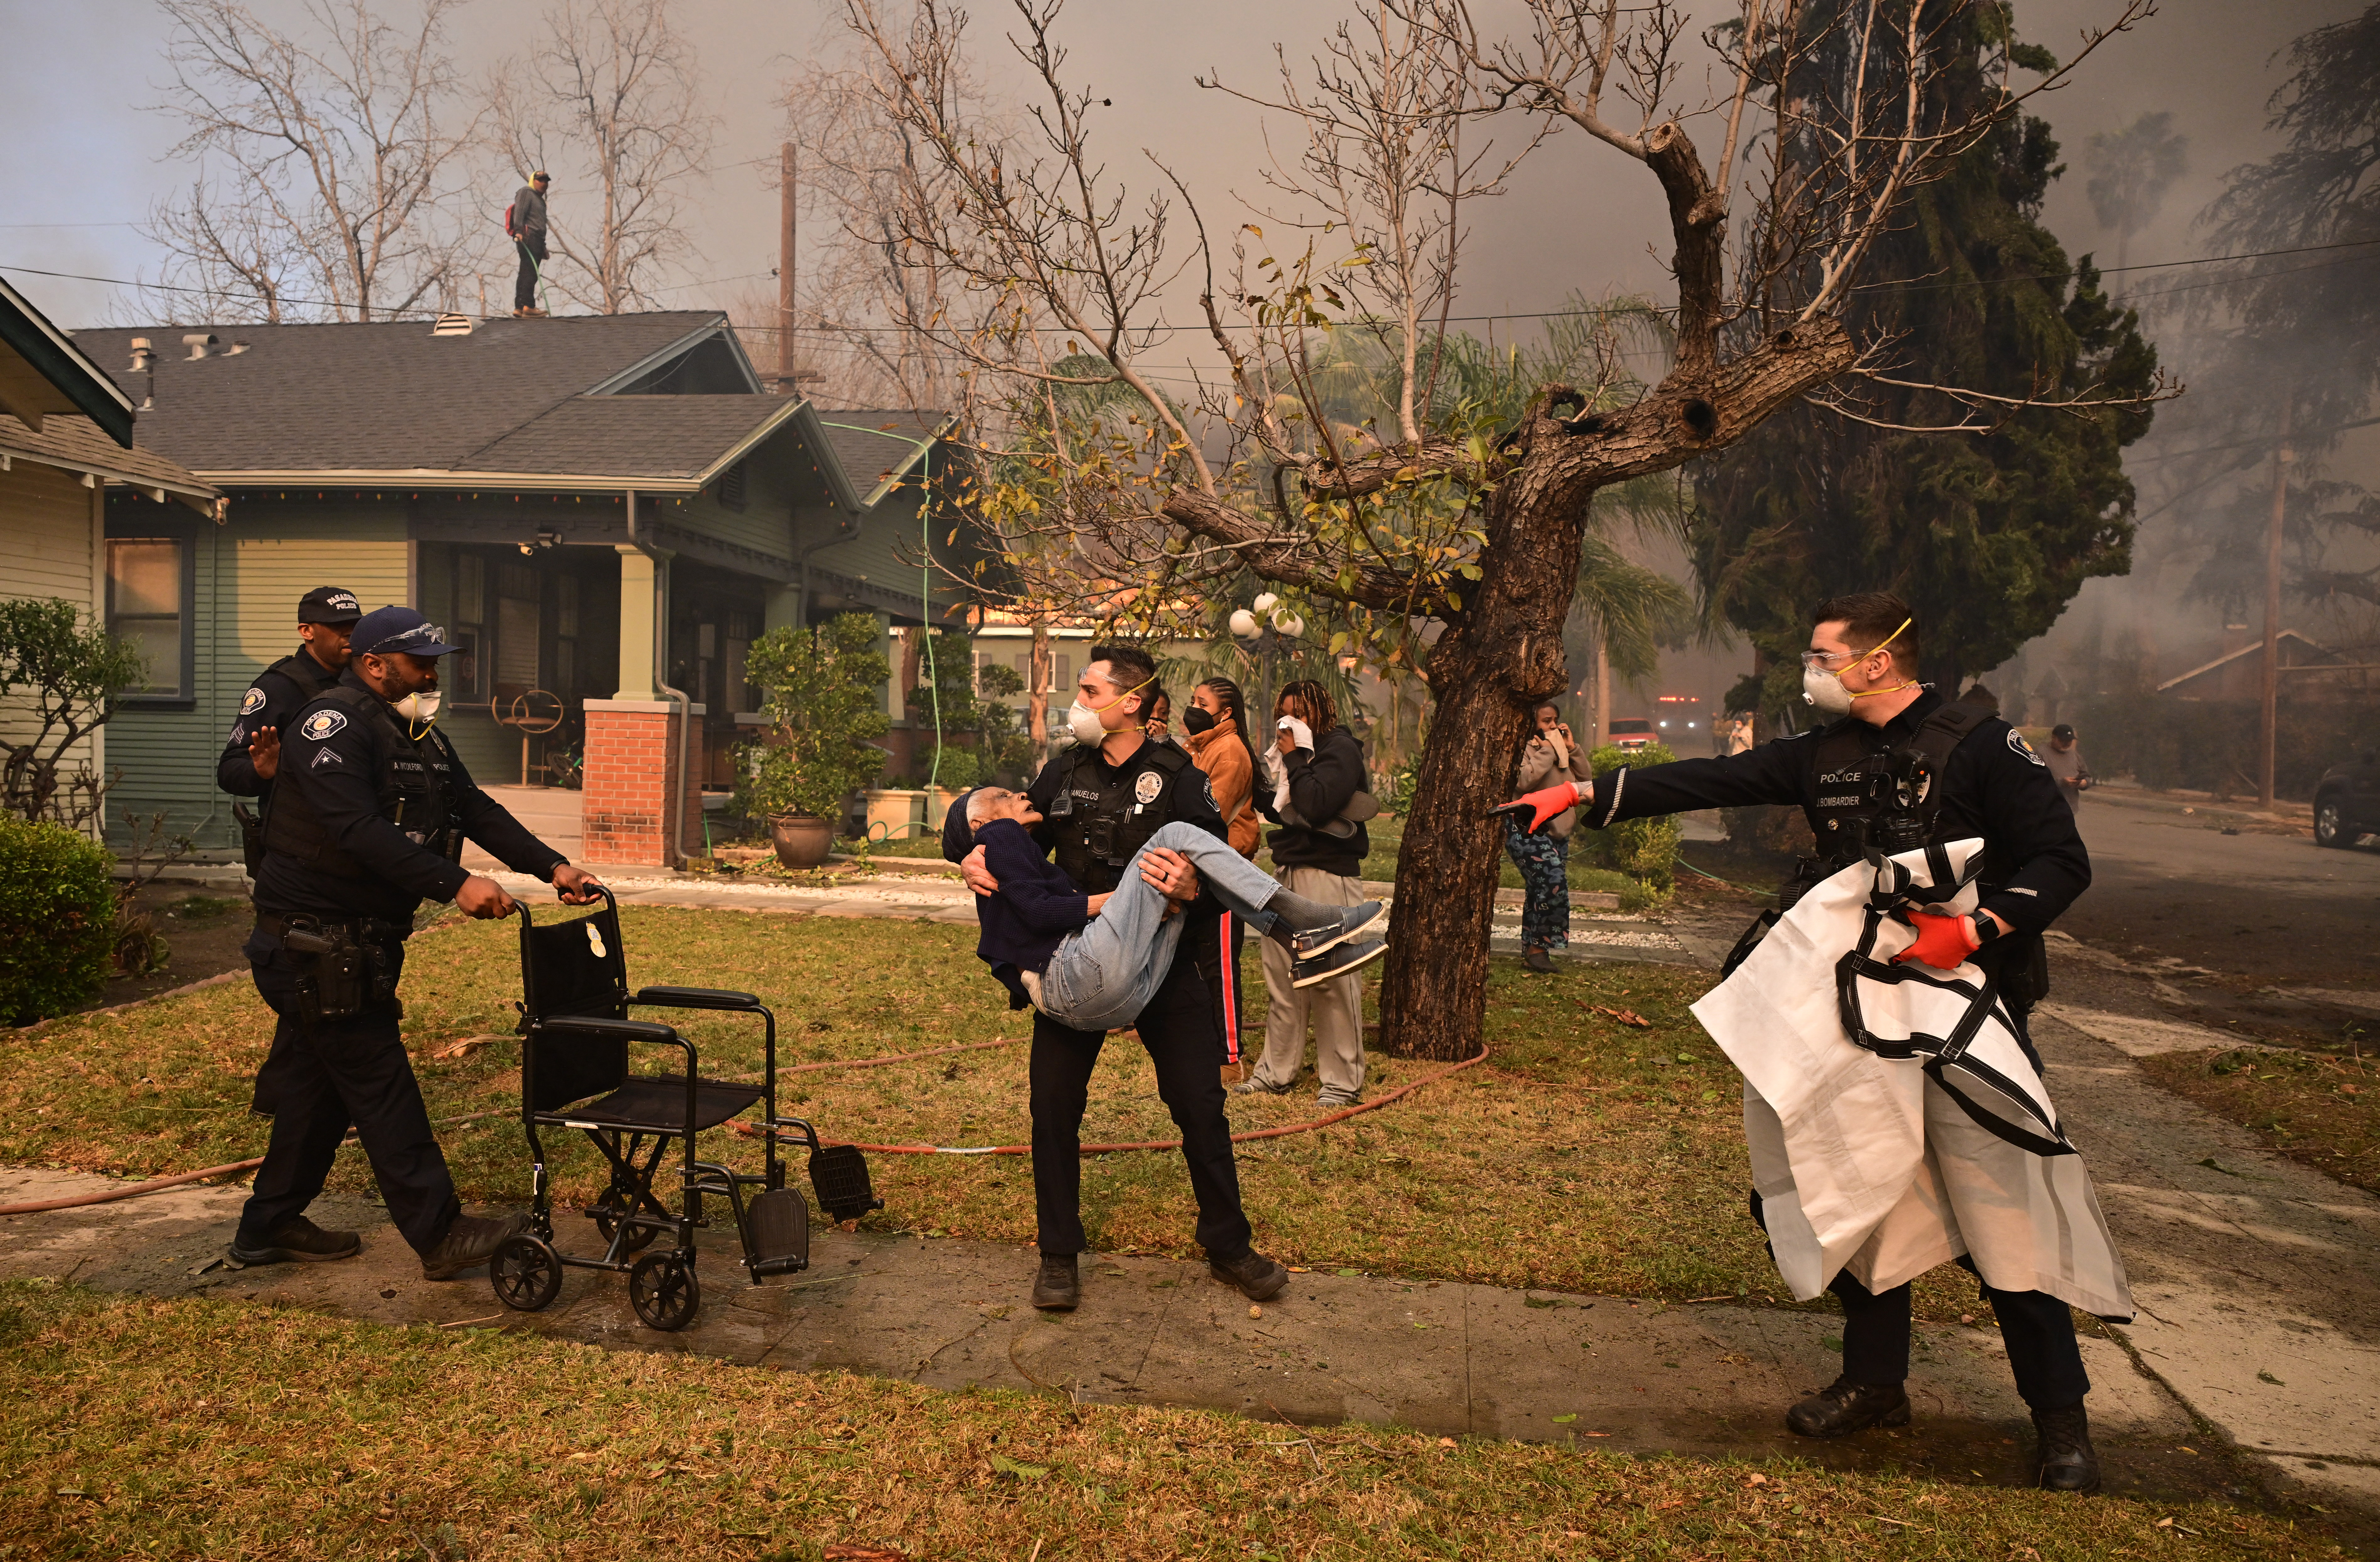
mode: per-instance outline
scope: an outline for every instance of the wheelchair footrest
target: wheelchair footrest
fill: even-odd
[[[882,1200],[874,1196],[864,1155],[856,1146],[845,1144],[822,1148],[811,1153],[808,1162],[809,1174],[820,1208],[830,1219],[838,1222],[856,1220],[869,1212],[882,1207]]]
[[[808,1267],[809,1223],[808,1204],[801,1192],[794,1189],[777,1189],[759,1193],[752,1199],[746,1211],[751,1257],[750,1267],[754,1276],[798,1272]]]

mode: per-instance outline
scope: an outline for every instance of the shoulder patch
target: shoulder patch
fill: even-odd
[[[263,707],[266,702],[266,696],[261,689],[252,685],[247,691],[240,705],[238,714],[243,716],[253,714]]]
[[[1203,795],[1208,807],[1211,810],[1220,812],[1219,805],[1212,787],[1211,776],[1201,771],[1199,775]]]
[[[1143,771],[1135,782],[1135,796],[1137,802],[1144,805],[1153,802],[1159,798],[1164,788],[1165,777],[1154,771]]]
[[[228,735],[227,742],[232,745],[238,745],[246,742],[248,734],[246,724],[238,721],[233,726]]]
[[[300,733],[308,738],[318,741],[326,740],[345,729],[347,725],[347,717],[337,710],[319,710],[309,715],[301,725]]]
[[[2033,749],[2021,733],[2011,726],[2007,735],[2007,743],[2011,751],[2037,766],[2046,766],[2046,761]]]

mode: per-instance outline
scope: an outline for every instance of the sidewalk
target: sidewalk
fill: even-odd
[[[703,1233],[704,1310],[693,1329],[659,1336],[635,1321],[620,1278],[573,1271],[554,1309],[533,1316],[504,1312],[480,1279],[430,1285],[374,1206],[327,1201],[322,1217],[368,1233],[358,1262],[233,1271],[219,1261],[243,1190],[215,1186],[0,1222],[0,1275],[50,1275],[113,1290],[297,1305],[377,1323],[522,1329],[614,1348],[699,1353],[756,1366],[882,1374],[947,1389],[990,1386],[1064,1393],[1082,1400],[1194,1406],[1298,1423],[1397,1422],[1431,1431],[1755,1460],[1793,1457],[1841,1468],[1906,1467],[1959,1482],[2020,1483],[2029,1432],[1990,1326],[1923,1326],[1910,1389],[1920,1413],[1912,1429],[1815,1444],[1783,1433],[1781,1408],[1835,1375],[1838,1315],[1719,1300],[1681,1306],[1337,1272],[1297,1274],[1284,1296],[1257,1311],[1196,1264],[1153,1256],[1086,1255],[1086,1306],[1075,1315],[1040,1315],[1026,1304],[1031,1250],[908,1234],[822,1234],[806,1275],[757,1288],[741,1282],[728,1232]],[[2248,1135],[2145,1083],[2131,1056],[2212,1041],[2070,1007],[2036,1022],[2053,1088],[2098,1181],[2143,1307],[2135,1324],[2084,1338],[2095,1424],[2113,1491],[2154,1496],[2236,1496],[2249,1485],[2371,1517],[2380,1507],[2380,1201],[2255,1149]],[[87,1173],[0,1170],[0,1202],[105,1186]],[[564,1245],[587,1251],[596,1241],[582,1219],[563,1215]]]

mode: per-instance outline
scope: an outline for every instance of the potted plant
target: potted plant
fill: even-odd
[[[826,860],[844,798],[876,776],[887,756],[875,741],[890,729],[880,690],[890,676],[890,664],[878,649],[880,629],[873,615],[843,614],[815,628],[780,627],[753,642],[747,653],[747,677],[761,692],[762,737],[738,749],[744,780],[738,798],[747,816],[767,819],[779,860],[788,867],[813,868]]]

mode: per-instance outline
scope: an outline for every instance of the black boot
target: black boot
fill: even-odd
[[[443,1238],[430,1252],[420,1255],[424,1279],[439,1281],[453,1279],[468,1270],[486,1263],[507,1239],[529,1228],[529,1216],[524,1212],[494,1217],[456,1216]]]
[[[1076,1254],[1043,1254],[1040,1260],[1031,1297],[1032,1306],[1046,1311],[1072,1311],[1079,1304],[1080,1289]]]
[[[2038,1484],[2044,1489],[2082,1494],[2099,1491],[2102,1483],[2099,1462],[2090,1441],[2085,1406],[2079,1402],[2070,1407],[2032,1412],[2038,1437]]]
[[[1269,1300],[1286,1287],[1289,1278],[1287,1270],[1278,1263],[1252,1250],[1240,1257],[1227,1261],[1209,1256],[1210,1274],[1218,1280],[1236,1287],[1253,1301]]]
[[[293,1262],[326,1262],[352,1257],[360,1251],[359,1234],[352,1231],[326,1231],[317,1226],[302,1214],[289,1218],[270,1234],[256,1237],[243,1230],[237,1232],[229,1249],[230,1257],[240,1265],[253,1266]]]
[[[1834,1384],[1790,1408],[1786,1417],[1789,1428],[1798,1435],[1830,1438],[1848,1434],[1874,1426],[1896,1427],[1907,1424],[1911,1418],[1910,1406],[1901,1384],[1859,1385],[1840,1377]]]

